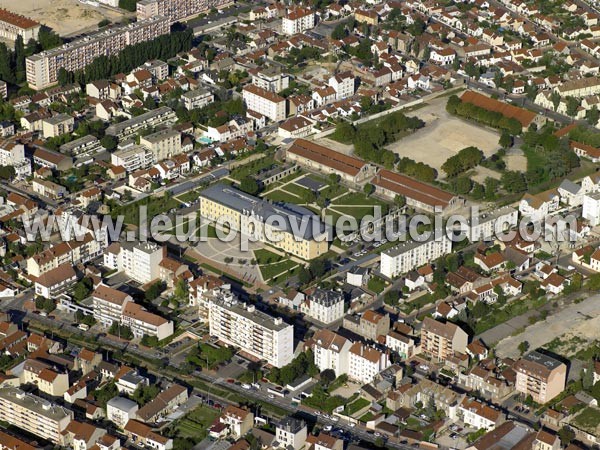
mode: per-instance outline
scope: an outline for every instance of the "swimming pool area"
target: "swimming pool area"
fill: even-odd
[[[203,136],[199,138],[198,137],[198,141],[203,144],[205,144],[207,145],[212,143],[212,141],[209,137]]]

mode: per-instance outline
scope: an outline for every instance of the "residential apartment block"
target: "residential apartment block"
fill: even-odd
[[[150,149],[140,145],[133,145],[117,151],[111,154],[111,164],[122,167],[128,172],[133,172],[150,167],[154,162],[154,155]]]
[[[388,314],[381,314],[371,310],[367,310],[362,314],[348,315],[343,318],[343,328],[372,341],[377,341],[380,336],[385,336],[388,332],[390,328],[390,319]]]
[[[125,272],[125,274],[141,284],[145,284],[160,278],[160,263],[166,255],[165,254],[166,248],[161,247],[154,243],[150,242],[124,242],[120,243],[113,243],[107,249],[104,255],[103,265],[111,269]]]
[[[222,8],[232,3],[232,0],[142,0],[137,2],[136,13],[138,20],[150,19],[156,16],[164,16],[172,23],[183,19],[191,17],[210,10],[212,8]]]
[[[257,310],[254,305],[246,305],[235,301],[216,300],[209,302],[209,323],[210,335],[216,337],[227,344],[237,347],[257,358],[266,360],[270,364],[279,368],[291,362],[293,358],[294,349],[293,336],[293,326],[285,323],[281,318],[275,318]]]
[[[438,240],[433,234],[429,239],[422,241],[411,241],[402,243],[381,253],[380,272],[391,279],[401,274],[407,273],[440,257],[451,253],[452,249],[452,241],[447,237],[445,232],[441,232],[441,235]]]
[[[59,70],[63,68],[68,71],[82,70],[99,56],[110,56],[119,54],[125,47],[152,40],[159,36],[170,32],[169,20],[162,16],[154,15],[147,19],[124,25],[105,28],[56,48],[32,55],[26,58],[26,76],[30,87],[37,90],[43,89],[57,83]]]
[[[19,35],[22,37],[25,44],[31,39],[37,40],[39,31],[41,27],[40,23],[29,18],[12,12],[5,9],[0,9],[0,38],[11,41],[15,41]]]
[[[466,332],[456,325],[449,322],[443,323],[427,316],[423,322],[421,330],[421,351],[431,357],[439,361],[444,361],[456,353],[460,353],[465,354],[468,341],[468,336]]]
[[[290,10],[282,19],[282,33],[289,35],[293,35],[314,28],[315,24],[315,13],[308,8],[302,8],[298,7]]]
[[[327,329],[320,329],[314,335],[312,341],[312,348],[314,356],[314,362],[321,372],[325,370],[330,369],[335,372],[336,377],[348,373],[348,368],[349,350],[353,344],[349,340]]]
[[[27,259],[27,271],[30,276],[39,277],[43,274],[64,264],[68,263],[73,266],[80,263],[85,263],[89,261],[102,253],[103,247],[102,242],[98,241],[88,232],[82,239],[59,243]]]
[[[67,427],[73,418],[73,413],[64,408],[32,394],[26,393],[18,388],[10,387],[0,388],[0,420],[5,422],[41,438],[49,441],[55,444],[61,443],[61,434]]]
[[[221,184],[215,184],[199,193],[201,215],[211,221],[215,221],[222,227],[225,223],[230,229],[238,231],[250,239],[261,242],[267,242],[286,252],[307,260],[315,258],[325,253],[329,247],[326,238],[326,231],[318,216],[308,209],[299,206],[288,204],[272,204],[263,199],[249,195],[232,187]],[[307,227],[299,226],[309,218]],[[279,220],[271,220],[276,216]]]
[[[344,294],[340,291],[317,289],[309,296],[307,311],[307,315],[325,324],[329,324],[343,318],[344,312]]]
[[[286,417],[279,422],[276,426],[276,431],[275,435],[276,441],[280,444],[280,448],[299,450],[304,446],[307,438],[307,428],[306,424],[303,420],[290,417]]]
[[[202,108],[210,104],[214,101],[214,95],[209,91],[205,89],[197,89],[185,92],[181,97],[184,107],[188,110],[197,109]]]
[[[252,84],[266,91],[277,93],[289,87],[290,78],[288,74],[282,73],[280,69],[276,67],[270,67],[266,69],[261,69],[252,75]]]
[[[163,106],[127,120],[109,126],[106,130],[106,134],[114,136],[121,139],[134,135],[139,131],[144,128],[158,127],[164,125],[169,125],[174,124],[177,120],[175,112],[169,107]]]
[[[359,342],[355,342],[349,350],[349,362],[348,377],[352,380],[366,384],[372,382],[376,375],[383,370],[390,366],[390,363],[388,355],[374,348],[369,347]]]
[[[244,86],[243,91],[243,98],[248,109],[259,113],[273,121],[277,122],[285,119],[287,112],[287,103],[286,99],[273,92],[264,89],[253,84]]]
[[[515,387],[517,391],[532,397],[535,402],[543,404],[551,400],[561,393],[565,387],[567,372],[567,368],[565,364],[558,360],[547,355],[537,351],[533,351],[523,357],[514,364],[513,369],[516,373],[516,380]]]
[[[140,145],[141,145],[149,149],[153,155],[153,159],[155,163],[182,153],[181,137],[181,133],[172,129],[166,129],[145,136],[140,138]]]
[[[15,170],[15,175],[19,178],[25,178],[31,175],[32,171],[31,166],[31,160],[25,156],[25,150],[24,145],[18,144],[13,140],[4,140],[0,142],[0,166],[12,166]]]
[[[93,303],[93,309],[94,319],[106,327],[111,326],[113,322],[120,323],[125,307],[129,302],[133,302],[133,298],[124,292],[117,290],[101,284],[94,291],[92,295]]]

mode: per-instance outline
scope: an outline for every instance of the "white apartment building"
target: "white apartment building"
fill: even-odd
[[[445,232],[440,232],[441,236],[437,239],[434,234],[428,239],[422,242],[412,241],[403,243],[381,253],[380,272],[387,277],[392,278],[412,270],[431,262],[440,257],[451,253],[452,247],[452,241],[447,237]]]
[[[265,116],[271,120],[277,122],[285,119],[286,115],[286,99],[273,92],[268,91],[252,84],[244,87],[243,92],[243,98],[248,109],[259,113]]]
[[[39,31],[41,27],[40,23],[29,18],[12,12],[2,8],[0,11],[0,38],[11,41],[15,41],[20,35],[26,45],[30,39],[37,40]]]
[[[288,35],[292,35],[306,31],[315,27],[315,15],[313,11],[307,8],[296,8],[289,11],[282,19],[282,32]]]
[[[599,191],[594,193],[584,195],[583,200],[583,204],[582,217],[590,222],[590,226],[596,226],[600,224],[600,195]]]
[[[348,377],[352,380],[366,384],[372,382],[376,375],[391,365],[387,354],[379,351],[371,347],[370,348],[359,342],[355,342],[349,350],[349,364]]]
[[[121,139],[134,135],[139,131],[145,128],[173,125],[177,121],[177,117],[174,111],[170,107],[163,106],[127,120],[110,125],[106,130],[106,134],[114,136]]]
[[[136,419],[136,412],[138,411],[139,407],[137,403],[127,398],[118,396],[109,400],[106,405],[106,409],[107,419],[122,429],[127,424],[129,420]]]
[[[286,417],[279,422],[276,426],[275,440],[279,443],[278,449],[279,448],[299,450],[305,445],[307,437],[307,428],[306,424],[303,420],[290,417]]]
[[[27,432],[56,444],[60,442],[62,433],[73,419],[73,412],[39,397],[25,392],[15,387],[5,387],[0,389],[0,420],[1,420]]]
[[[225,142],[230,140],[247,136],[249,132],[253,131],[253,122],[244,118],[239,117],[233,119],[226,123],[217,127],[207,126],[207,130],[204,135],[204,136],[208,138],[213,142]]]
[[[130,328],[136,338],[142,338],[144,335],[156,337],[158,340],[162,340],[172,335],[174,331],[174,327],[173,322],[166,319],[160,316],[147,311],[141,305],[131,302],[126,304],[121,317],[121,324]]]
[[[350,341],[343,337],[327,329],[320,329],[315,334],[312,340],[312,348],[314,356],[314,362],[321,372],[325,370],[330,369],[335,372],[336,377],[348,373],[349,363],[349,351],[352,345]]]
[[[124,242],[111,244],[104,254],[104,259],[103,264],[107,267],[114,270],[123,271],[128,276],[141,284],[146,284],[161,277],[159,265],[165,255],[165,249],[152,242]]]
[[[271,365],[280,368],[292,362],[294,352],[293,333],[293,326],[285,323],[281,318],[275,318],[257,310],[254,305],[245,305],[234,300],[230,301],[214,300],[209,303],[209,328],[211,336],[215,336],[221,341],[239,348],[257,358],[266,360]]]
[[[152,151],[141,145],[135,145],[130,147],[119,150],[111,154],[111,165],[124,167],[127,172],[134,172],[134,171],[147,168],[154,164],[154,155]]]
[[[26,58],[26,71],[27,81],[31,88],[38,90],[43,89],[57,83],[58,79],[58,73],[61,68],[72,72],[83,69],[99,56],[110,56],[119,54],[125,47],[152,40],[159,36],[170,32],[170,25],[168,19],[162,16],[153,16],[147,19],[120,26],[108,27],[86,36],[65,44],[59,47],[35,54]]]
[[[325,324],[329,324],[343,318],[344,314],[344,297],[342,292],[340,291],[316,289],[310,297],[309,296],[307,315]]]
[[[223,8],[233,3],[233,0],[142,0],[137,3],[136,11],[136,15],[139,20],[149,19],[156,16],[163,16],[168,18],[171,23],[208,11],[212,8]]]
[[[185,92],[181,97],[184,106],[186,110],[199,109],[204,107],[214,102],[214,95],[209,91],[205,89],[197,89]]]
[[[113,322],[121,323],[121,318],[127,304],[133,302],[133,298],[124,292],[117,290],[101,284],[96,288],[92,294],[94,319],[106,327],[110,327]]]
[[[282,73],[280,69],[274,67],[270,67],[259,71],[255,74],[252,75],[252,84],[267,91],[273,92],[277,93],[289,87],[289,82],[290,78],[288,74]]]
[[[154,161],[155,163],[172,157],[182,153],[181,136],[181,132],[171,129],[166,129],[145,136],[140,138],[140,144],[148,149],[152,152]]]
[[[16,177],[20,179],[30,176],[32,172],[31,165],[31,160],[25,156],[25,150],[24,145],[18,144],[12,140],[5,140],[0,142],[0,166],[10,166],[14,167]]]
[[[336,94],[336,99],[340,100],[346,98],[353,96],[355,91],[355,76],[350,72],[343,72],[330,77],[328,84],[335,90]]]
[[[465,397],[461,403],[458,409],[459,416],[462,416],[462,421],[468,426],[477,430],[482,429],[489,431],[495,428],[503,416],[500,411],[494,409],[478,400]]]
[[[413,338],[397,332],[395,331],[390,331],[386,336],[386,347],[393,351],[397,353],[404,359],[410,358],[414,355],[415,351],[415,343]]]
[[[509,230],[517,226],[518,220],[518,211],[510,207],[505,207],[495,210],[489,211],[476,215],[472,215],[465,224],[461,223],[459,226],[455,227],[455,232],[461,231],[472,242],[476,242],[482,240],[486,241],[492,239]]]

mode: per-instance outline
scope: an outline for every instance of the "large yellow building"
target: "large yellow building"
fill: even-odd
[[[273,204],[265,200],[252,196],[230,186],[219,184],[214,184],[200,193],[200,212],[203,217],[211,221],[215,221],[224,226],[241,233],[250,240],[268,243],[292,255],[308,260],[316,258],[327,252],[328,248],[327,232],[323,223],[318,216],[308,209],[293,204]]]

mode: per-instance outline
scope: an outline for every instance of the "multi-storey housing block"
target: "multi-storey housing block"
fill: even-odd
[[[93,305],[93,311],[94,317],[98,322],[107,327],[109,327],[114,322],[120,323],[124,311],[127,304],[134,301],[131,296],[123,292],[101,284],[94,291],[92,295]]]
[[[270,67],[269,68],[260,70],[252,75],[252,84],[267,91],[273,92],[277,93],[289,87],[289,75],[281,72],[280,68]]]
[[[152,151],[141,145],[132,145],[132,146],[119,150],[111,154],[111,164],[122,167],[128,172],[133,172],[150,167],[154,162],[154,155]]]
[[[314,28],[315,24],[315,15],[313,11],[308,8],[303,8],[299,7],[290,10],[282,19],[282,33],[289,35],[293,35]]]
[[[152,152],[154,161],[155,163],[179,154],[182,153],[181,137],[181,133],[172,129],[166,129],[145,136],[140,138],[140,144],[148,149]]]
[[[280,448],[299,450],[304,446],[307,438],[307,428],[306,424],[303,420],[290,417],[286,417],[279,422],[276,426],[276,432],[275,436]]]
[[[321,372],[325,370],[330,369],[335,372],[336,377],[348,373],[348,366],[349,350],[352,344],[349,340],[327,329],[321,329],[316,332],[312,340],[312,348],[314,356],[314,362]]]
[[[30,176],[32,172],[30,159],[25,157],[25,150],[24,145],[18,144],[13,140],[4,140],[0,142],[0,166],[10,166],[14,167],[17,178],[24,178]]]
[[[170,32],[170,25],[167,18],[155,15],[145,20],[141,20],[130,24],[106,28],[53,49],[44,51],[33,55],[26,58],[26,71],[27,81],[32,89],[40,90],[57,83],[59,70],[62,68],[68,71],[84,70],[96,57],[118,55],[125,47],[152,40],[159,36]]]
[[[142,0],[137,2],[136,11],[138,20],[150,19],[156,16],[165,16],[171,23],[206,12],[212,8],[223,8],[234,2],[231,0]]]
[[[565,387],[567,371],[566,365],[560,361],[547,355],[537,351],[533,351],[523,357],[514,364],[513,368],[516,373],[516,381],[515,386],[516,390],[526,396],[531,395],[532,399],[539,404],[543,404],[553,399],[563,391]]]
[[[243,92],[243,98],[248,109],[259,113],[273,121],[277,122],[285,119],[287,111],[287,103],[286,99],[273,92],[264,89],[253,84],[251,84],[244,87]]]
[[[368,383],[372,382],[376,375],[391,365],[388,355],[374,348],[366,346],[359,342],[355,342],[349,350],[349,364],[348,377],[353,380],[362,383]]]
[[[452,242],[447,236],[445,232],[441,232],[439,239],[432,234],[429,239],[421,241],[413,241],[405,242],[385,251],[381,253],[380,272],[387,277],[392,278],[417,268],[448,254],[452,252]]]
[[[120,139],[126,138],[135,134],[139,131],[145,128],[152,128],[161,126],[174,124],[177,120],[176,114],[171,108],[164,106],[147,112],[122,122],[110,125],[106,130],[106,134],[114,136]]]
[[[456,325],[452,323],[443,323],[435,320],[427,316],[423,322],[421,330],[421,351],[431,357],[439,361],[443,361],[457,353],[465,354],[468,340],[468,336],[466,332]]]
[[[191,90],[184,93],[181,97],[184,107],[188,110],[197,109],[202,108],[214,102],[214,95],[209,91],[205,89],[199,89]]]
[[[275,318],[257,310],[254,305],[246,305],[235,301],[216,300],[209,302],[209,325],[210,335],[215,336],[221,341],[239,348],[257,358],[266,360],[270,364],[279,368],[292,362],[294,350],[293,337],[293,326],[285,323],[281,318]]]
[[[109,246],[105,252],[103,264],[107,267],[116,270],[125,272],[125,274],[141,284],[145,284],[160,278],[160,263],[166,255],[166,248],[161,247],[154,243],[150,242],[124,242],[120,243],[114,243]]]
[[[309,296],[307,311],[307,315],[325,324],[329,324],[343,318],[344,312],[344,294],[340,291],[317,289]]]
[[[55,444],[59,443],[61,439],[61,434],[67,427],[74,417],[72,412],[58,405],[52,403],[40,397],[27,393],[15,387],[5,387],[0,389],[0,420]]]

